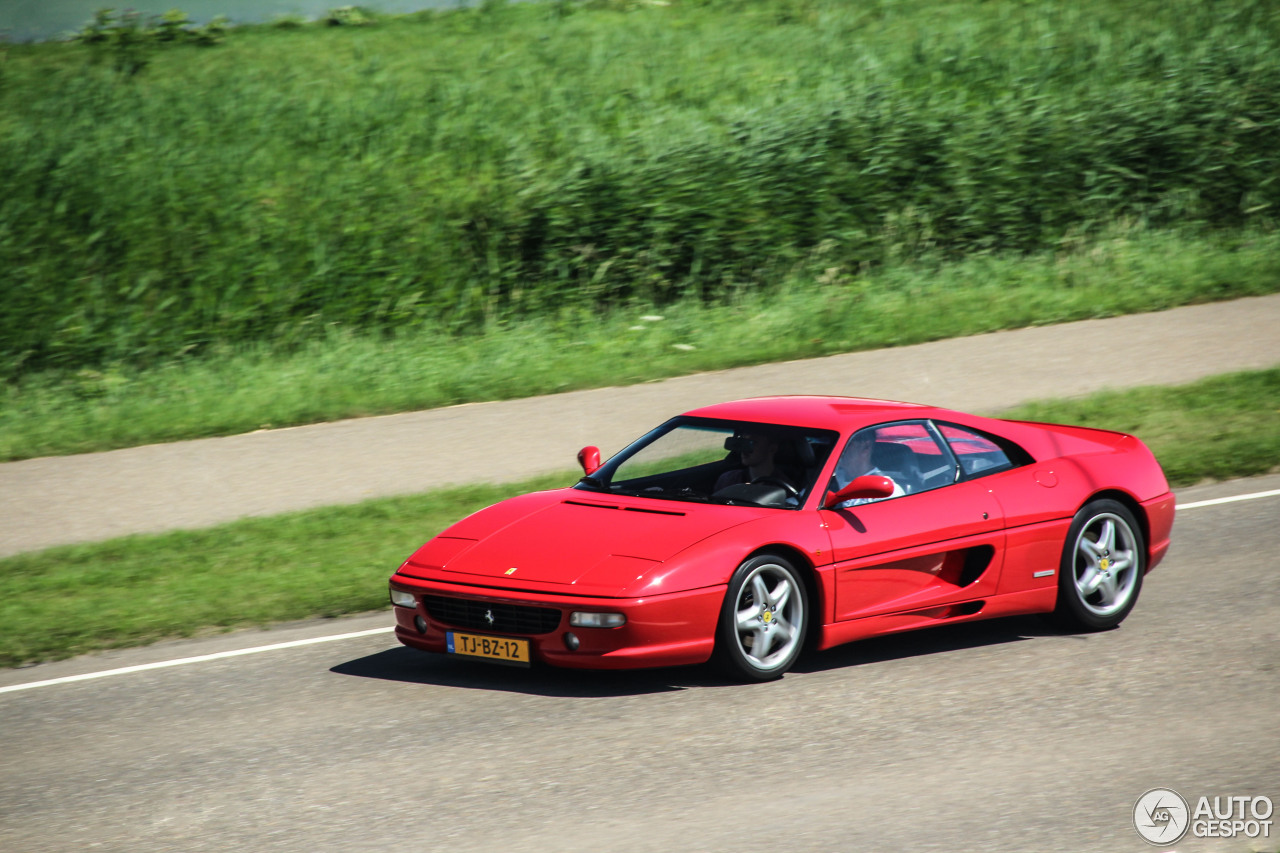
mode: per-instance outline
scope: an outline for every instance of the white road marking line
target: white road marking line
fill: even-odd
[[[1183,510],[1234,502],[1275,496],[1280,495],[1280,489],[1263,492],[1227,497],[1176,505],[1175,509],[1179,511]]]
[[[0,687],[0,694],[23,690],[183,665],[322,643],[375,635],[393,631],[392,626],[362,631],[295,641],[159,662],[21,684]],[[1276,496],[1280,495],[1280,489],[1176,505],[1178,511],[1228,503]]]
[[[10,692],[41,687],[177,666],[322,643],[362,637],[391,632],[393,627],[383,627],[368,630],[287,642],[210,654],[119,668],[22,684],[0,687],[0,693]]]

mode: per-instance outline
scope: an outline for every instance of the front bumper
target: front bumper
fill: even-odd
[[[392,588],[413,594],[416,607],[394,606],[397,639],[406,646],[430,652],[447,653],[446,632],[455,630],[501,637],[516,637],[529,640],[532,659],[560,667],[590,669],[625,669],[685,665],[706,662],[712,653],[716,626],[726,587],[721,586],[641,598],[619,599],[504,590],[413,578],[397,574],[389,580]],[[541,608],[559,611],[559,619],[551,630],[536,629],[537,633],[482,628],[442,618],[443,609],[424,604],[424,595],[501,608]],[[616,612],[626,614],[626,624],[616,628],[570,627],[569,614],[574,611]],[[580,642],[572,651],[564,638],[571,631]],[[425,632],[415,626],[415,617],[423,617]]]

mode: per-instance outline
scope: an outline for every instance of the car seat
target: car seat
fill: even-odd
[[[784,438],[778,442],[778,449],[774,459],[780,473],[799,490],[801,499],[807,494],[807,486],[816,476],[817,461],[811,445],[805,437],[792,438]]]

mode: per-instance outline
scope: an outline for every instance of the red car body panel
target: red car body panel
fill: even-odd
[[[690,502],[570,488],[518,496],[463,519],[420,547],[391,578],[391,588],[415,595],[416,607],[395,606],[397,636],[406,646],[443,653],[447,630],[474,630],[441,621],[421,597],[443,596],[481,606],[514,605],[559,610],[561,617],[550,630],[516,635],[529,640],[534,659],[566,667],[621,668],[699,663],[711,656],[726,585],[737,566],[754,553],[780,552],[806,573],[818,648],[880,634],[997,616],[1053,611],[1058,593],[1057,571],[1072,518],[1083,505],[1102,496],[1128,505],[1144,530],[1147,572],[1157,565],[1168,550],[1175,503],[1160,467],[1145,445],[1129,435],[1092,429],[991,419],[910,403],[824,397],[773,397],[719,404],[688,412],[684,417],[800,427],[839,434],[835,446],[816,475],[817,485],[830,482],[840,449],[859,428],[905,421],[929,421],[997,437],[1025,453],[1016,467],[925,491],[843,509],[821,509],[826,490],[816,485],[797,509]],[[621,628],[570,628],[569,614],[575,611],[622,613],[627,619]],[[937,445],[927,449],[943,462]],[[564,637],[571,629],[579,646]]]

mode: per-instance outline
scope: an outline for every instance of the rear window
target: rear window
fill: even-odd
[[[963,477],[970,479],[1011,469],[1028,461],[1030,457],[1019,448],[1004,440],[952,424],[938,424],[939,429],[960,464]]]

